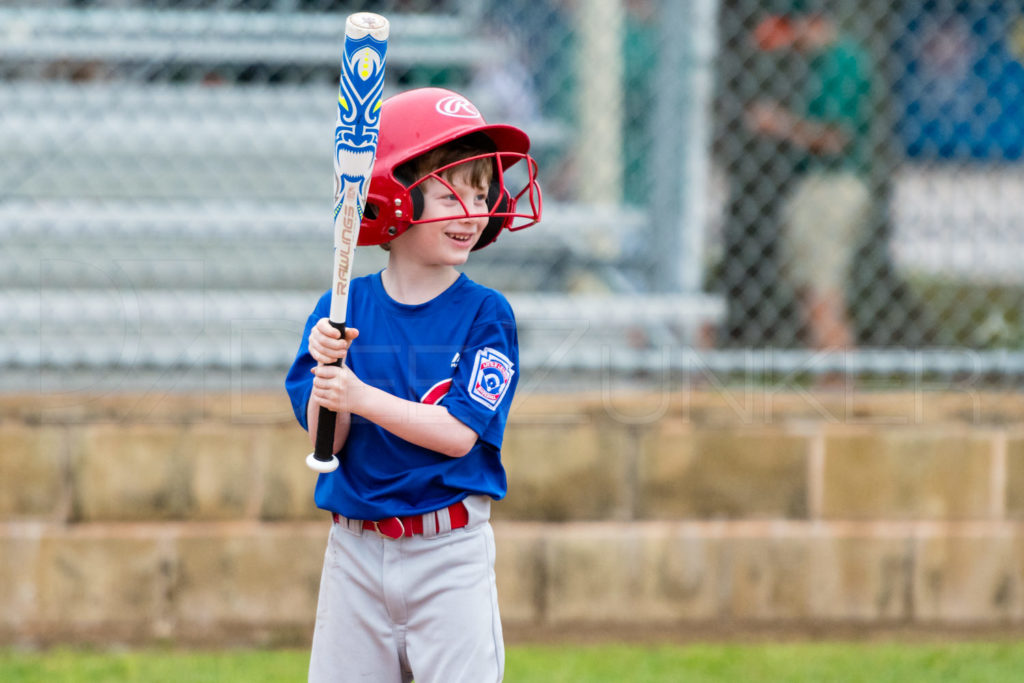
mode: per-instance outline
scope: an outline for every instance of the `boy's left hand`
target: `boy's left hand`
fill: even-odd
[[[347,366],[324,365],[320,364],[312,369],[314,376],[312,392],[311,396],[321,405],[336,413],[352,413],[353,398],[363,384]]]

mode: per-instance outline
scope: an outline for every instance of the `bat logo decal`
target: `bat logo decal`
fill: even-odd
[[[338,107],[335,135],[335,202],[334,217],[337,222],[347,187],[355,186],[358,207],[356,225],[362,218],[364,200],[377,146],[384,81],[387,42],[375,39],[371,34],[357,39],[346,39],[341,64],[341,74],[339,82]]]
[[[361,152],[376,148],[383,84],[387,44],[368,35],[362,38],[347,40],[341,66],[338,103],[338,119],[336,125],[336,146],[354,152]]]

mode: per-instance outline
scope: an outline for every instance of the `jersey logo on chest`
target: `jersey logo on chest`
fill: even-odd
[[[449,393],[453,380],[449,378],[436,383],[424,393],[420,400],[421,403],[432,405],[436,405]]]

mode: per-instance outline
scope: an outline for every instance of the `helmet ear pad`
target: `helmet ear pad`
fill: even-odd
[[[477,250],[489,245],[496,240],[499,233],[511,219],[506,214],[510,212],[510,200],[508,192],[496,178],[490,184],[488,189],[487,206],[492,214],[472,250]]]
[[[424,197],[419,185],[415,185],[409,189],[409,195],[411,203],[413,221],[419,220],[422,216],[424,208]]]

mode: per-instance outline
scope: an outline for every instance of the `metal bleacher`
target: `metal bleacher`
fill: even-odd
[[[338,58],[338,38],[344,35],[346,15],[341,13],[251,12],[212,10],[163,10],[100,7],[86,10],[50,9],[5,9],[0,16],[8,37],[0,46],[0,58],[7,60],[96,60],[108,63],[244,63],[333,64]],[[397,63],[474,65],[503,56],[485,41],[468,39],[473,35],[475,13],[457,11],[443,15],[419,14],[389,15],[393,29],[388,58]],[[457,51],[450,48],[457,40],[461,46]]]
[[[344,14],[57,8],[0,10],[0,146],[0,390],[42,389],[60,391],[203,387],[241,389],[279,385],[314,299],[329,283],[332,108],[334,84],[309,74],[336,72]],[[502,240],[472,257],[469,275],[509,293],[519,320],[526,364],[573,376],[595,370],[595,351],[638,328],[651,343],[691,343],[699,326],[722,317],[721,303],[707,297],[665,295],[637,300],[630,291],[634,275],[645,267],[628,248],[641,239],[646,217],[639,211],[547,202],[542,225]],[[475,33],[473,12],[393,16],[389,68],[428,64],[472,67],[501,56],[501,49]],[[209,63],[246,68],[253,63],[304,68],[306,76],[286,84],[194,79]],[[566,126],[547,120],[520,121],[538,148],[554,153],[568,144]],[[101,77],[79,83],[52,78],[52,69],[98,63]],[[357,260],[357,275],[381,268],[386,255],[378,249],[362,249]],[[581,288],[605,293],[573,294]]]

